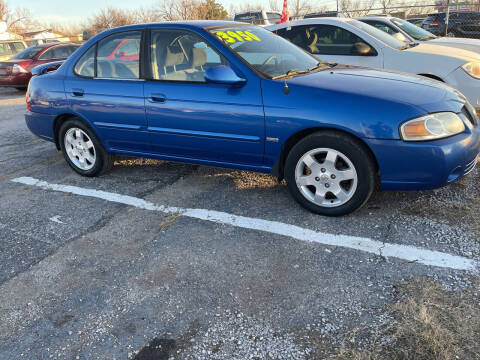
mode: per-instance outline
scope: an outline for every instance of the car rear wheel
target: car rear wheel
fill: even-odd
[[[362,143],[344,134],[328,131],[313,134],[303,139],[292,148],[287,157],[285,167],[285,176],[289,190],[294,198],[305,208],[315,213],[328,216],[339,216],[347,214],[359,208],[366,203],[375,188],[376,178],[375,164],[370,153]]]
[[[83,122],[76,118],[74,118],[63,123],[59,131],[59,141],[62,152],[68,164],[78,173],[84,176],[96,176],[111,168],[112,164],[112,156],[105,151],[102,145],[96,136]]]

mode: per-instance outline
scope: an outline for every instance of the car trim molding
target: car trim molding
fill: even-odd
[[[141,128],[141,126],[132,125],[126,124],[113,123],[103,122],[94,122],[94,125],[99,127],[116,128],[127,129],[131,129],[136,130]]]
[[[238,140],[242,141],[259,142],[261,138],[257,136],[241,135],[234,134],[198,131],[179,129],[166,128],[152,127],[148,127],[147,130],[153,132],[166,133],[178,135],[194,136],[205,137],[218,138],[230,140]]]

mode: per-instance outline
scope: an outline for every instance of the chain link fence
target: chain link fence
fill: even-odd
[[[406,20],[438,36],[473,38],[480,39],[480,3],[462,3],[458,2],[454,3],[437,4],[377,7],[358,9],[350,9],[340,0],[338,4],[339,11],[330,11],[321,13],[307,14],[305,18],[317,16],[336,16],[349,17],[382,16],[389,15]]]

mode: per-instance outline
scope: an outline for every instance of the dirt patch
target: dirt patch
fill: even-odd
[[[473,198],[475,199],[467,200],[462,203],[445,203],[440,206],[433,207],[427,202],[419,202],[403,210],[404,214],[436,219],[444,221],[448,224],[453,226],[461,224],[465,224],[467,229],[476,235],[477,241],[480,241],[480,222],[478,222],[477,215],[480,211],[480,198]]]
[[[397,300],[385,308],[385,315],[392,319],[384,324],[373,329],[357,329],[351,333],[340,351],[328,359],[374,360],[381,359],[397,360],[404,359],[439,360],[462,359],[480,359],[480,304],[479,300],[480,286],[480,280],[472,278],[472,285],[459,292],[446,291],[439,283],[423,278],[416,278],[397,284]],[[367,333],[371,334],[367,345],[360,352],[356,344],[363,334]]]

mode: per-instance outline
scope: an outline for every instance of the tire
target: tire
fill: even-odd
[[[89,177],[94,177],[111,169],[113,165],[113,156],[106,152],[104,148],[93,131],[78,118],[71,118],[63,123],[60,127],[58,137],[61,149],[65,159],[72,169],[81,175]]]
[[[340,216],[348,214],[362,207],[369,199],[376,185],[376,166],[372,156],[364,144],[347,135],[332,131],[325,131],[312,134],[299,141],[289,152],[285,164],[285,177],[289,191],[295,200],[305,208],[312,212],[327,216]]]

